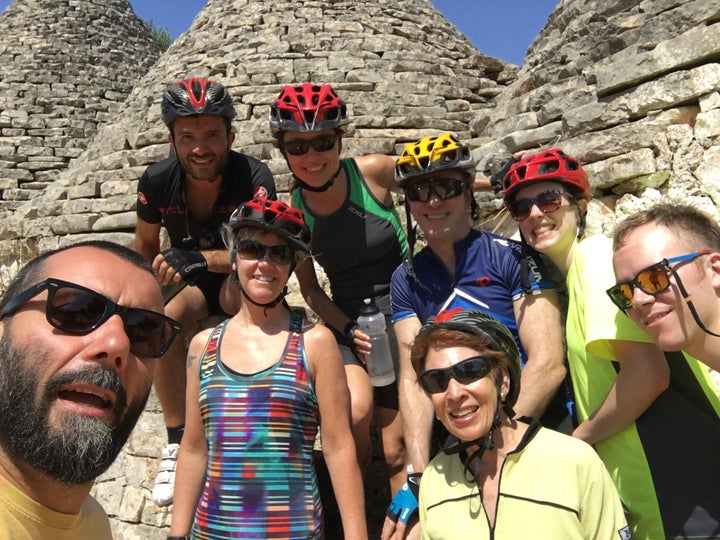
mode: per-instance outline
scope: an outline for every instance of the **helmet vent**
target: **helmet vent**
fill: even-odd
[[[190,88],[193,95],[195,99],[199,101],[202,99],[203,93],[203,88],[199,80],[193,80]]]
[[[553,161],[549,161],[542,164],[538,169],[538,174],[548,174],[553,173],[558,171],[560,167],[560,163],[554,159]]]

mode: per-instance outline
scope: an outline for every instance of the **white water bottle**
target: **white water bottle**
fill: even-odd
[[[368,374],[373,386],[378,387],[389,385],[395,381],[395,376],[392,357],[388,335],[386,331],[386,325],[385,318],[371,298],[365,298],[363,306],[360,307],[357,321],[358,329],[369,336],[372,348],[371,354],[366,357]]]

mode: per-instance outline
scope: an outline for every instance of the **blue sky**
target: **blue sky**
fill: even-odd
[[[545,25],[548,17],[560,0],[430,0],[447,19],[458,27],[483,54],[516,64],[521,64],[527,48]],[[206,0],[130,0],[131,5],[140,18],[153,23],[156,27],[167,28],[171,35],[175,37],[187,30],[195,16],[206,4]],[[0,0],[0,10],[4,10],[10,3],[10,0]]]

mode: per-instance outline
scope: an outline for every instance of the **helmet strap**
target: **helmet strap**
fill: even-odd
[[[429,292],[431,290],[417,277],[415,270],[413,258],[413,253],[416,241],[417,232],[416,231],[416,225],[413,224],[409,203],[406,196],[405,204],[407,231],[408,253],[406,264],[406,269],[407,275],[421,287]]]
[[[577,236],[578,240],[584,236],[586,225],[586,214],[579,211],[577,218],[577,230],[578,228]]]
[[[477,221],[479,217],[479,206],[477,201],[471,189],[470,194],[471,192],[470,214],[470,216],[473,221]]]
[[[293,172],[293,177],[300,187],[302,189],[313,192],[324,192],[328,190],[334,183],[334,182],[339,175],[342,169],[342,165],[340,164],[337,170],[326,183],[318,187],[312,186],[304,182],[297,176]]]
[[[501,426],[500,411],[504,410],[509,413],[509,419],[515,415],[511,408],[504,404],[504,397],[501,388],[501,379],[496,380],[496,390],[497,398],[494,418],[491,426],[488,432],[487,436],[470,441],[460,442],[442,450],[447,454],[459,453],[464,463],[464,474],[470,481],[475,481],[476,476],[472,468],[473,464],[477,459],[479,462],[486,451],[493,451],[496,447],[494,439],[496,431]],[[466,456],[465,450],[471,446],[479,447],[471,454]]]
[[[260,303],[251,298],[241,285],[236,271],[232,274],[233,280],[236,284],[240,290],[243,296],[251,303],[256,306],[265,308],[265,310],[274,308],[277,305],[284,300],[288,293],[287,285],[280,294],[273,301],[266,303]]]

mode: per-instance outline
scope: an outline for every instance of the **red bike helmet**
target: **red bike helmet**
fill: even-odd
[[[271,132],[275,136],[284,131],[310,132],[331,129],[338,129],[349,122],[346,104],[334,91],[329,84],[317,85],[310,83],[304,83],[296,86],[285,85],[280,94],[272,103],[270,107],[269,118]]]
[[[520,391],[520,355],[514,337],[505,325],[486,312],[474,310],[465,310],[461,308],[457,308],[443,311],[423,325],[416,339],[425,338],[440,328],[462,332],[473,335],[481,336],[488,340],[490,348],[504,354],[508,360],[509,388],[504,404],[512,408],[516,402]]]
[[[310,250],[311,233],[305,222],[303,212],[299,209],[291,207],[279,200],[271,200],[261,197],[256,197],[242,204],[234,211],[229,220],[228,224],[233,231],[243,227],[253,227],[265,229],[287,239],[291,246],[307,255]]]
[[[573,195],[589,201],[591,197],[591,188],[586,174],[579,160],[564,153],[561,149],[554,148],[539,153],[526,156],[516,163],[512,165],[502,181],[502,189],[505,202],[510,204],[518,191],[530,184],[547,181],[557,182],[573,188]]]
[[[222,116],[229,120],[235,117],[236,113],[233,106],[232,99],[223,85],[212,80],[199,78],[190,78],[174,82],[167,86],[163,93],[161,105],[161,113],[163,121],[169,128],[178,117],[209,114]]]

